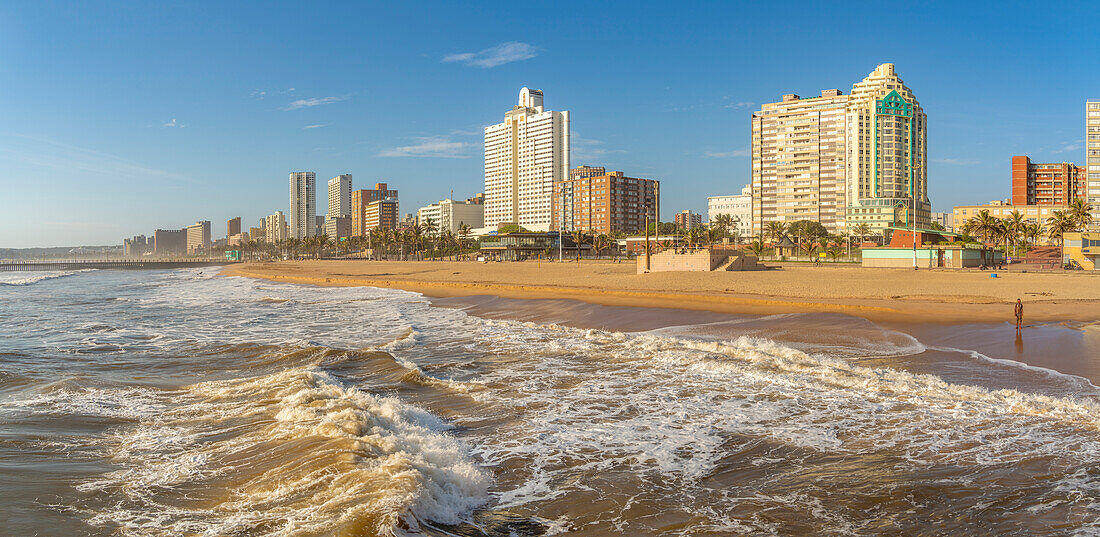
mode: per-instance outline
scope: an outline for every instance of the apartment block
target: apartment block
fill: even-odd
[[[352,221],[351,216],[327,216],[325,221],[324,232],[332,241],[337,241],[351,236]]]
[[[186,253],[190,255],[197,254],[209,253],[211,248],[211,221],[200,221],[185,228],[186,236]]]
[[[266,234],[264,229],[260,227],[250,227],[248,232],[248,236],[250,240],[260,243],[266,242]]]
[[[398,190],[389,189],[387,183],[376,183],[374,189],[364,189],[352,191],[351,212],[351,236],[365,236],[368,230],[375,226],[369,226],[366,213],[370,204],[377,201],[391,201],[398,204]]]
[[[314,172],[292,172],[290,176],[290,210],[288,222],[290,238],[300,239],[312,236],[317,233],[315,216],[316,208],[316,180]]]
[[[644,228],[647,213],[652,222],[658,221],[660,203],[659,182],[655,180],[628,177],[621,171],[606,172],[602,167],[597,168],[582,166],[569,171],[570,180],[555,183],[553,192],[554,206],[551,227],[556,230],[611,234],[615,232],[634,233]]]
[[[735,229],[742,238],[753,236],[752,185],[747,185],[741,189],[741,194],[737,195],[712,196],[707,198],[708,202],[708,222],[714,223],[720,214],[729,214],[735,221]]]
[[[1094,232],[1100,232],[1100,100],[1087,100],[1086,105],[1086,158],[1087,180],[1086,197],[1087,201],[1092,207],[1092,221],[1088,229]]]
[[[227,230],[226,235],[227,238],[241,233],[241,217],[235,217],[227,220],[226,227]]]
[[[398,202],[395,200],[379,200],[368,203],[365,207],[363,213],[363,232],[361,236],[365,236],[372,229],[377,228],[396,229],[398,222]]]
[[[752,158],[753,234],[759,234],[769,221],[813,220],[820,223],[831,232],[840,233],[849,225],[866,223],[877,232],[897,222],[909,222],[911,212],[919,226],[926,227],[930,220],[931,206],[927,198],[926,116],[912,92],[896,74],[893,64],[883,63],[862,80],[854,84],[849,96],[836,89],[822,91],[820,97],[802,98],[795,94],[785,94],[780,102],[764,104],[752,117]]]
[[[701,215],[689,210],[684,210],[675,214],[674,221],[677,227],[684,230],[689,230],[702,225],[702,219]]]
[[[265,217],[264,226],[264,230],[265,242],[272,244],[280,243],[288,238],[288,225],[283,211],[277,211],[273,214]]]
[[[544,110],[544,92],[523,87],[520,92],[518,105],[505,114],[504,122],[484,128],[485,172],[485,206],[484,223],[486,227],[495,227],[505,223],[518,224],[534,231],[548,231],[552,222],[554,184],[567,180],[569,167],[570,132],[568,111],[557,112]]]
[[[484,206],[476,197],[462,201],[450,199],[446,199],[418,209],[416,220],[418,224],[423,224],[430,220],[437,226],[438,232],[450,231],[457,234],[460,228],[464,224],[474,228],[483,228]]]
[[[351,217],[351,211],[352,174],[342,174],[333,178],[328,181],[328,210],[326,214],[329,217]]]
[[[1052,205],[1065,206],[1070,204],[1074,198],[1087,199],[1086,168],[1070,163],[1034,163],[1026,156],[1012,156],[1012,203],[1016,205]]]

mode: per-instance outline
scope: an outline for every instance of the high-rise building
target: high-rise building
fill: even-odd
[[[226,234],[227,238],[241,233],[241,217],[235,217],[227,220],[227,232]]]
[[[469,200],[461,201],[450,199],[446,199],[422,208],[417,211],[417,224],[423,224],[430,220],[435,224],[439,233],[450,231],[457,234],[463,223],[473,228],[479,228],[483,226],[484,204]]]
[[[735,228],[741,238],[753,236],[752,185],[745,185],[739,195],[729,195],[708,197],[708,221],[714,223],[719,215],[724,214],[730,215],[735,220],[735,224],[731,231]]]
[[[315,196],[316,192],[315,172],[292,172],[290,176],[290,195],[289,238],[302,239],[316,234],[315,208],[316,204]]]
[[[185,229],[173,230],[156,229],[153,235],[153,251],[156,256],[164,257],[178,255],[183,255],[187,249],[187,232]]]
[[[1089,227],[1089,231],[1100,231],[1100,100],[1088,100],[1086,104],[1086,137],[1087,201],[1092,207],[1092,221]]]
[[[195,254],[209,253],[211,248],[211,221],[200,221],[185,228],[186,234],[186,251],[188,255]]]
[[[273,214],[265,217],[264,224],[264,232],[265,242],[272,244],[280,243],[288,238],[288,226],[283,211],[277,211]]]
[[[674,220],[677,227],[684,230],[688,230],[702,225],[702,219],[701,215],[690,210],[685,209],[675,215]]]
[[[820,97],[803,99],[793,94],[784,95],[780,102],[764,104],[753,116],[752,184],[753,234],[759,234],[769,221],[815,220],[831,232],[843,232],[847,225],[866,223],[877,232],[897,222],[908,223],[913,207],[917,226],[927,227],[931,208],[927,195],[926,117],[912,92],[895,73],[893,64],[883,63],[853,87],[847,96],[837,89],[823,91]]]
[[[389,189],[387,183],[376,183],[374,189],[366,189],[356,190],[352,192],[351,210],[351,236],[365,236],[367,231],[372,228],[367,226],[366,213],[367,209],[370,203],[377,201],[391,201],[398,204],[398,191]]]
[[[951,212],[931,212],[931,219],[932,223],[941,225],[947,232],[954,232],[954,214]]]
[[[332,217],[351,216],[351,208],[352,174],[342,174],[333,178],[328,181],[328,207],[327,216]]]
[[[884,63],[852,87],[847,107],[846,220],[851,226],[866,223],[875,232],[897,223],[912,226],[914,217],[916,226],[926,228],[930,223],[931,206],[927,190],[927,118],[913,93],[896,74],[893,63]]]
[[[1077,198],[1086,199],[1086,168],[1070,163],[1034,163],[1026,156],[1013,156],[1012,161],[1012,204],[1017,205],[1067,205]]]
[[[568,178],[570,142],[569,112],[545,111],[543,101],[543,92],[525,87],[520,91],[518,104],[505,114],[505,121],[485,128],[485,210],[484,223],[486,227],[496,227],[503,223],[514,223],[535,231],[548,231],[551,225],[553,206],[553,185]]]
[[[752,211],[753,235],[759,236],[767,222],[778,221],[814,220],[833,232],[842,226],[845,203],[845,145],[847,97],[838,89],[822,91],[820,97],[802,98],[795,94],[785,94],[779,102],[764,104],[752,117]]]
[[[144,235],[139,235],[128,239],[124,239],[124,255],[130,257],[136,257],[144,255],[149,252],[149,247],[151,244]]]
[[[266,242],[266,234],[264,229],[260,227],[250,227],[248,233],[249,240],[254,241],[261,243]]]
[[[565,232],[578,231],[609,234],[615,232],[634,233],[644,228],[647,212],[652,223],[659,219],[659,182],[655,180],[626,177],[622,171],[605,172],[603,167],[596,168],[584,166],[570,170],[570,179],[556,183],[554,187],[554,212],[551,227]],[[598,175],[590,175],[598,171],[603,172]]]

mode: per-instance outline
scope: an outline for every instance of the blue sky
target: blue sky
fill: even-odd
[[[547,108],[572,112],[573,164],[598,165],[662,181],[663,216],[687,208],[704,212],[707,195],[738,193],[749,177],[749,118],[758,105],[790,92],[811,96],[828,87],[846,90],[882,62],[893,62],[929,115],[930,193],[935,210],[1009,196],[1010,156],[1024,153],[1039,161],[1084,161],[1084,102],[1100,96],[1100,9],[1089,3],[788,2],[784,4],[599,2],[519,3],[248,3],[0,2],[0,205],[0,247],[118,244],[124,237],[211,219],[215,236],[224,236],[226,218],[242,216],[246,227],[288,204],[288,172],[304,170],[318,173],[318,213],[325,212],[327,178],[350,171],[357,189],[383,180],[399,190],[403,213],[451,194],[465,199],[483,188],[482,127],[501,121],[523,85],[545,90]]]

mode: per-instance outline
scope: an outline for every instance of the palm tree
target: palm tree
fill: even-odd
[[[762,254],[765,249],[765,245],[763,241],[759,239],[756,239],[751,242],[749,246],[754,255],[758,258],[762,257]]]
[[[1092,206],[1085,200],[1081,198],[1075,198],[1070,204],[1068,208],[1068,214],[1075,225],[1074,231],[1079,230],[1084,230],[1092,221]]]
[[[459,230],[459,245],[460,253],[461,251],[464,255],[464,251],[472,234],[472,228],[468,225],[464,223],[460,223]]]
[[[772,238],[775,251],[775,256],[779,256],[778,244],[781,242],[787,231],[788,227],[786,223],[778,221],[767,222],[764,229],[766,234]]]
[[[574,230],[571,234],[577,248],[577,259],[580,259],[581,246],[589,242],[589,235],[583,231],[579,230]]]
[[[610,247],[611,241],[608,235],[600,233],[593,240],[593,245],[596,251],[597,258],[600,258],[602,251]]]
[[[1002,232],[1006,248],[1006,255],[1008,255],[1008,249],[1010,244],[1015,245],[1017,244],[1026,223],[1024,216],[1018,210],[1014,210],[1009,216],[1002,221]]]
[[[1076,227],[1076,223],[1071,215],[1064,211],[1054,211],[1052,216],[1047,219],[1048,236],[1053,240],[1058,240],[1061,248],[1061,259],[1063,264],[1065,259],[1064,250],[1064,233],[1073,231]]]
[[[1000,220],[990,214],[988,210],[981,210],[979,213],[967,221],[966,225],[968,234],[973,234],[985,243],[992,242],[998,233],[1000,225]]]
[[[1041,225],[1037,223],[1027,223],[1023,228],[1021,233],[1026,248],[1028,249],[1038,242],[1039,237],[1042,235],[1043,229]]]
[[[854,226],[853,230],[856,236],[858,236],[862,243],[871,233],[870,227],[867,223],[863,222]]]
[[[714,228],[721,231],[724,235],[722,236],[731,236],[731,228],[734,224],[734,219],[731,214],[722,213],[715,216],[712,226]]]

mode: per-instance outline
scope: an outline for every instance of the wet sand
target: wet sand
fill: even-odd
[[[248,263],[225,267],[223,274],[267,279],[275,281],[330,286],[368,286],[404,289],[435,297],[490,295],[524,299],[569,299],[610,306],[639,306],[753,315],[807,312],[845,313],[877,322],[910,323],[983,323],[1012,321],[1015,298],[1023,299],[1026,322],[1093,321],[1100,319],[1100,274],[1080,272],[1058,273],[1025,273],[997,272],[997,279],[982,271],[918,271],[825,265],[820,267],[785,264],[773,270],[750,272],[672,272],[636,275],[634,263],[582,262],[551,263],[547,262],[489,263],[438,261],[375,261],[355,260]]]

